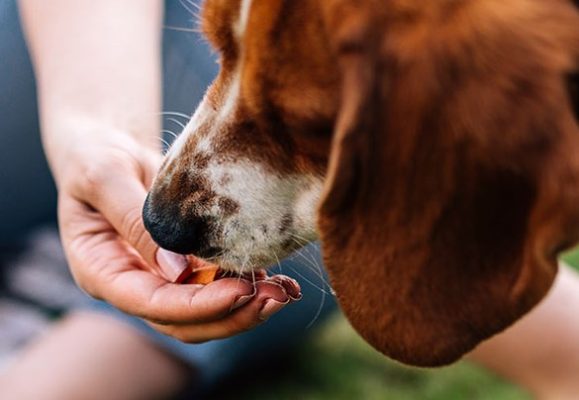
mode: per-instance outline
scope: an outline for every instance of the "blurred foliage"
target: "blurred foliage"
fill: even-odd
[[[407,368],[386,359],[358,337],[342,316],[337,316],[331,320],[295,355],[294,359],[284,373],[248,389],[240,395],[238,391],[236,399],[267,400],[317,400],[321,399],[344,400],[358,399],[371,400],[456,400],[462,399],[523,400],[531,399],[521,389],[509,384],[481,369],[465,362],[450,367],[433,370]]]
[[[561,256],[561,259],[573,267],[577,270],[579,270],[579,247],[565,253]]]
[[[227,392],[216,394],[211,398],[222,400],[327,400],[350,400],[355,399],[372,400],[531,400],[525,392],[482,369],[466,362],[462,362],[450,367],[429,370],[408,368],[388,360],[365,343],[353,330],[341,315],[336,315],[290,356],[271,366],[257,378],[243,378],[229,382]]]

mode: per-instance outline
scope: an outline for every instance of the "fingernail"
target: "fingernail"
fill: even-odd
[[[275,282],[281,285],[284,289],[286,293],[292,301],[297,301],[301,300],[302,296],[301,289],[299,283],[295,280],[287,276],[283,275],[276,275],[270,278],[270,279]]]
[[[297,302],[299,301],[303,298],[303,294],[300,292],[296,295],[290,295],[290,299],[295,302]]]
[[[282,302],[272,299],[267,299],[264,303],[258,315],[259,319],[263,321],[267,320],[274,314],[282,309],[289,301],[289,298],[286,302]]]
[[[187,279],[192,274],[192,270],[189,266],[186,256],[179,254],[160,248],[157,252],[156,256],[156,260],[165,278],[170,281],[176,283],[180,283]]]
[[[231,311],[235,310],[246,304],[255,296],[255,291],[254,293],[247,295],[240,296],[233,304],[231,308]]]

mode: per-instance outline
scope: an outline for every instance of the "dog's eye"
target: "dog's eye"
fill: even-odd
[[[576,120],[579,121],[579,72],[575,72],[567,76],[567,88],[570,98],[571,104]]]

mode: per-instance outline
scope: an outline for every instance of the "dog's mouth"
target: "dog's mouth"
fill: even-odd
[[[221,268],[216,264],[211,263],[193,255],[187,255],[188,264],[188,268],[182,271],[181,274],[174,279],[174,283],[206,284],[218,279],[223,273]]]
[[[198,257],[191,255],[186,255],[187,259],[189,263],[189,267],[182,272],[175,281],[175,283],[194,284],[208,284],[214,281],[225,278],[232,278],[243,279],[253,281],[262,280],[267,278],[267,273],[263,270],[254,271],[253,273],[240,273],[225,269],[216,264],[210,262]]]
[[[209,262],[193,255],[188,255],[189,267],[181,273],[181,275],[176,279],[175,283],[188,284],[200,284],[205,285],[218,280],[227,278],[242,279],[255,283],[266,280],[277,284],[283,287],[289,298],[293,301],[300,300],[302,296],[301,291],[301,287],[297,281],[285,275],[278,275],[268,276],[265,269],[252,270],[251,272],[241,273],[224,269],[215,264]]]

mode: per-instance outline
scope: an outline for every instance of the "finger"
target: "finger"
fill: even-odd
[[[250,330],[266,320],[281,309],[290,302],[290,298],[286,295],[282,287],[274,282],[260,281],[255,284],[257,292],[256,296],[246,305],[240,308],[236,311],[219,320],[203,324],[183,326],[171,325],[167,326],[154,323],[149,323],[154,329],[187,343],[199,343],[215,339],[225,338]]]
[[[94,205],[121,236],[125,240],[136,249],[146,262],[153,266],[157,265],[155,255],[158,248],[145,228],[142,219],[142,208],[146,195],[146,191],[142,183],[137,180],[135,176],[127,176],[123,174],[116,174],[103,182],[99,194],[94,197]]]
[[[159,248],[145,228],[142,217],[142,208],[147,192],[136,171],[126,167],[122,170],[119,165],[118,171],[109,171],[104,177],[97,173],[88,180],[88,187],[84,188],[85,192],[83,195],[89,198],[92,206],[96,208],[121,236],[125,240],[139,253],[144,260],[147,267],[160,271],[167,280],[174,282],[188,267],[187,259],[183,256],[164,251],[159,252]]]
[[[197,285],[178,285],[172,284],[148,271],[142,269],[142,259],[106,225],[101,216],[95,212],[89,213],[81,212],[83,205],[70,200],[75,206],[67,205],[65,215],[72,220],[63,219],[63,242],[74,277],[78,284],[92,296],[105,300],[125,312],[145,318],[166,323],[183,323],[212,320],[225,314],[240,301],[248,301],[242,298],[255,292],[252,283],[244,280],[232,279],[221,280],[205,287]]]
[[[268,278],[267,279],[276,283],[282,286],[292,301],[298,301],[302,299],[301,287],[297,281],[285,275],[275,275]]]
[[[183,285],[168,283],[162,279],[146,271],[134,269],[114,274],[108,277],[101,274],[98,278],[97,295],[126,313],[163,324],[180,324],[203,323],[220,319],[229,313],[245,304],[255,296],[255,291],[252,284],[248,281],[232,279],[223,279],[206,286],[196,285]]]

